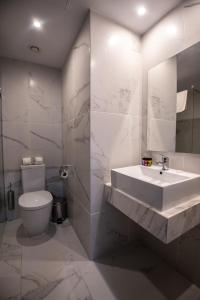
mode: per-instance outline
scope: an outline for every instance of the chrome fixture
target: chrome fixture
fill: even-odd
[[[38,46],[32,45],[29,47],[31,51],[35,53],[39,53],[40,52],[40,48]]]
[[[90,199],[88,194],[87,190],[81,180],[77,170],[75,166],[71,165],[62,165],[59,170],[59,174],[61,179],[63,180],[67,180],[71,177],[74,177],[75,181],[76,179],[76,184],[79,184],[84,192],[84,193],[88,200]]]
[[[157,164],[162,166],[162,171],[164,171],[168,170],[169,158],[166,156],[161,154],[161,161],[156,162]]]

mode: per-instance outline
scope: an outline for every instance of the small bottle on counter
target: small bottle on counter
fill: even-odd
[[[147,167],[151,167],[152,165],[152,158],[144,157],[142,159],[142,165]]]

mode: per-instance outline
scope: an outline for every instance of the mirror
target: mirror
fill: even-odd
[[[147,146],[148,150],[153,151],[175,152],[192,153],[200,154],[200,63],[200,43],[198,43],[165,61],[151,69],[148,74],[148,123]]]

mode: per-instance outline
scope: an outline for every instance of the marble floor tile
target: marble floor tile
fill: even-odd
[[[67,221],[61,225],[52,224],[47,232],[39,237],[35,238],[31,238],[26,235],[20,221],[14,221],[6,224],[2,244],[0,248],[0,300],[56,300],[152,300],[200,300],[200,289],[165,263],[154,253],[139,244],[135,244],[125,247],[120,250],[111,253],[94,262],[89,260],[71,225]]]
[[[21,249],[18,245],[6,242],[3,239],[3,242],[0,248],[0,298],[1,300],[10,299],[19,299],[21,290],[20,291],[21,283],[21,262],[22,254]]]
[[[4,243],[8,243],[15,244],[19,246],[21,246],[21,245],[18,240],[19,232],[20,227],[22,222],[21,221],[20,219],[17,219],[6,223],[5,230],[4,228],[4,233],[2,241]]]

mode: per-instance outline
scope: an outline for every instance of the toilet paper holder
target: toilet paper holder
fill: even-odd
[[[70,176],[70,171],[73,170],[73,166],[71,165],[64,165],[60,167],[59,172],[60,178],[65,180],[69,178],[68,177]]]

